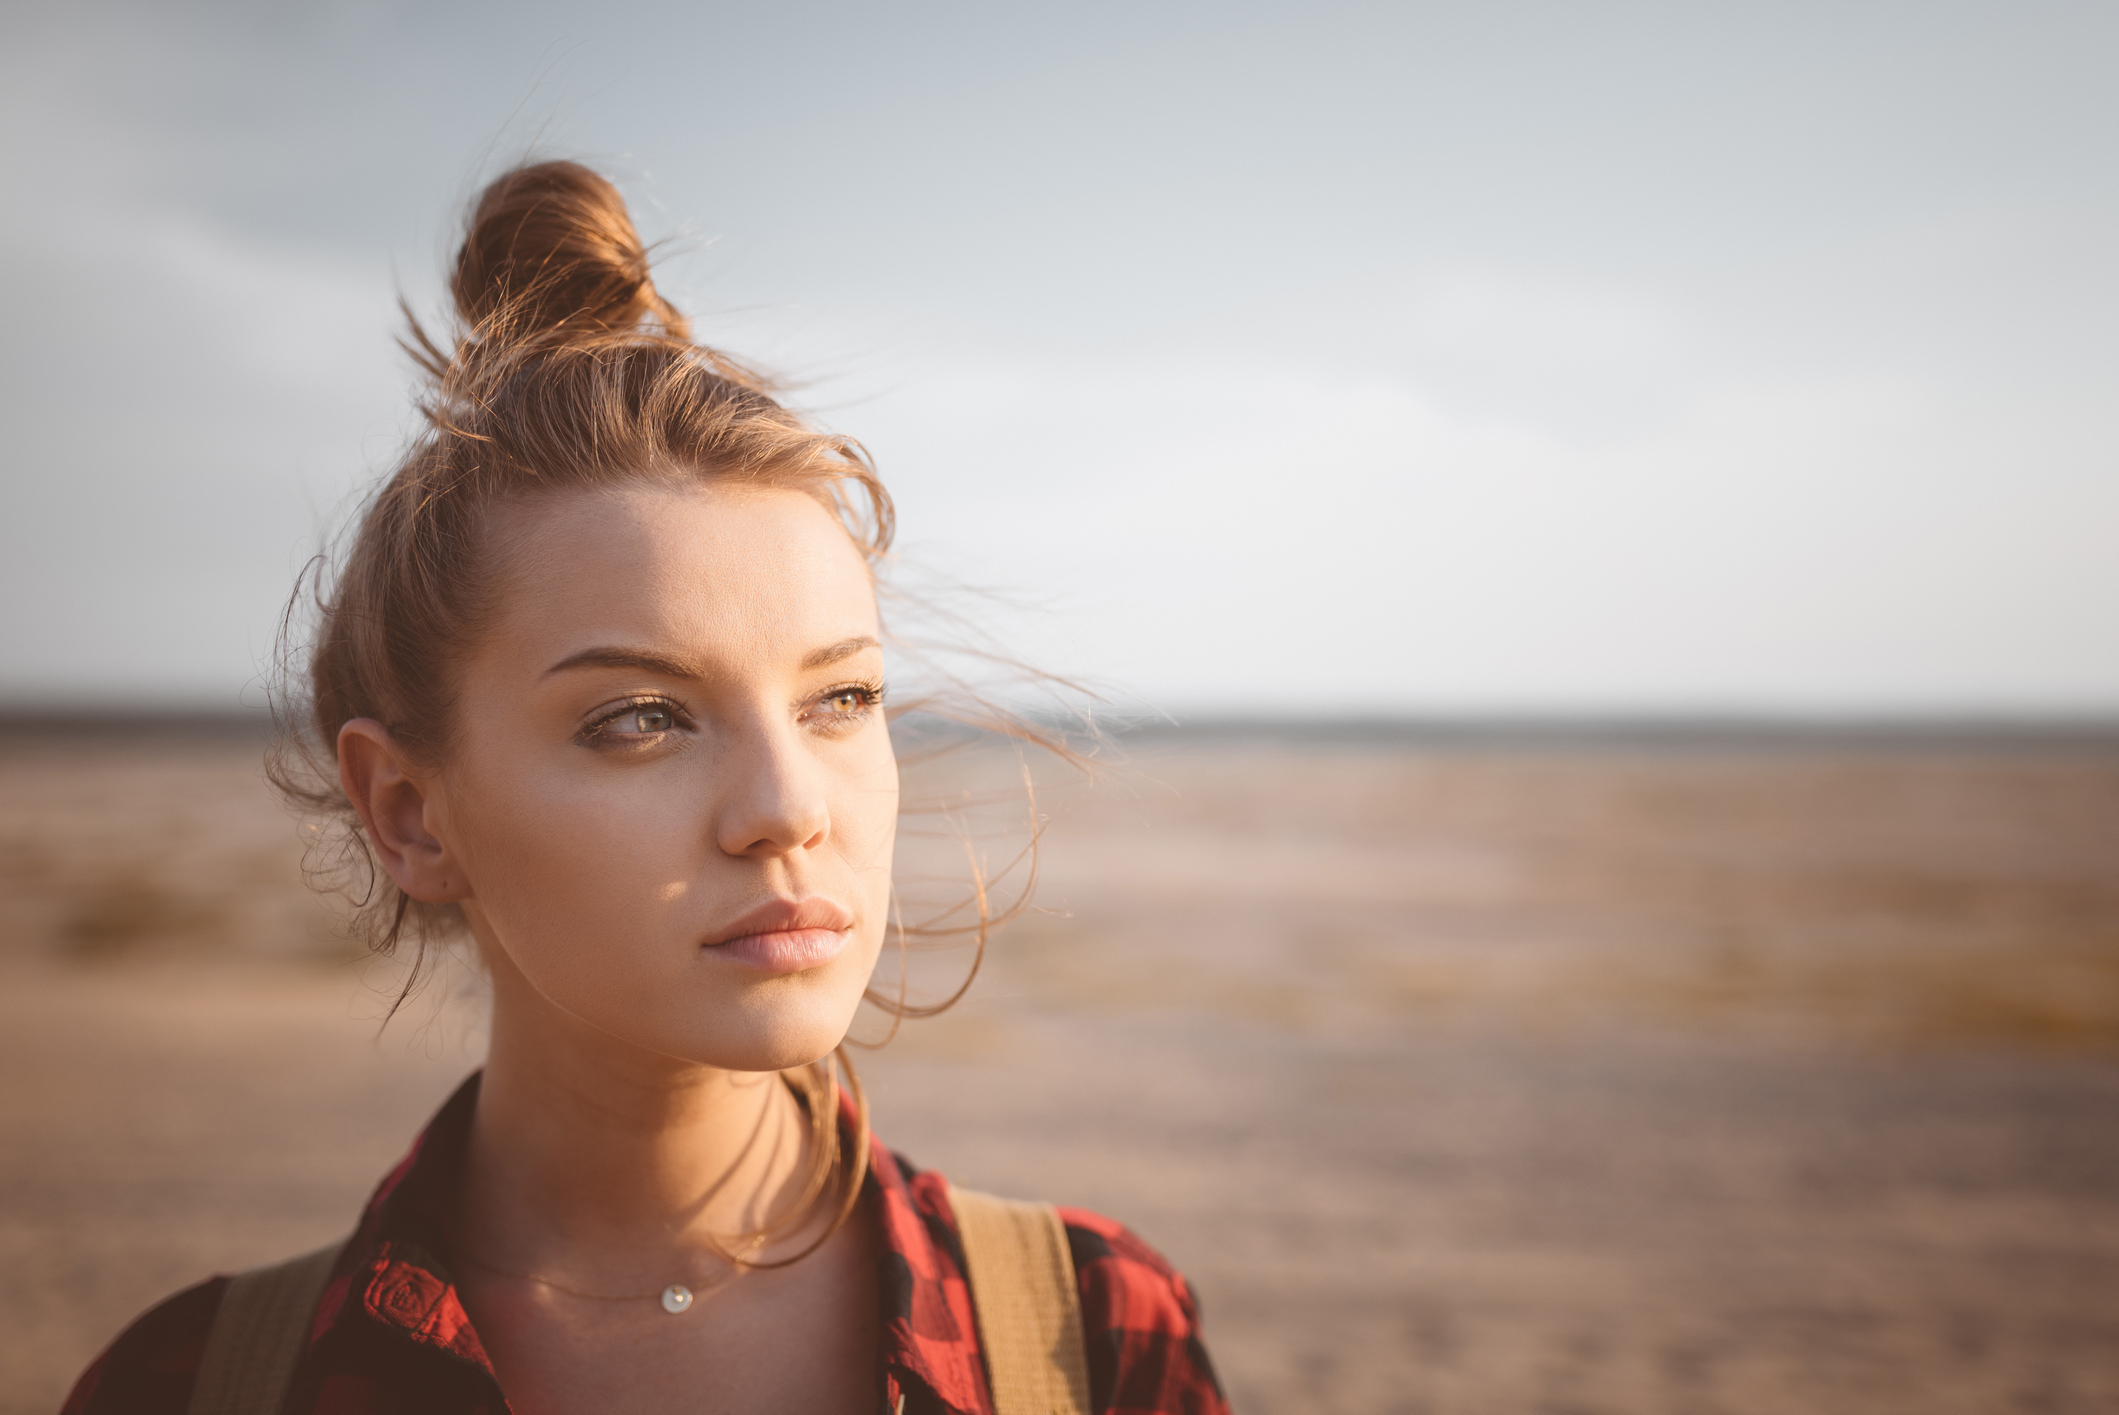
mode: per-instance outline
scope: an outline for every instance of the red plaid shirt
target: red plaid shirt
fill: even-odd
[[[327,1282],[286,1410],[317,1415],[498,1415],[509,1407],[441,1257],[448,1247],[442,1224],[477,1095],[476,1074],[446,1103],[401,1163],[381,1182]],[[881,1235],[879,1408],[911,1415],[993,1415],[960,1244],[941,1176],[918,1169],[876,1143],[863,1198],[874,1207]],[[1079,1284],[1093,1411],[1125,1415],[1226,1415],[1226,1403],[1200,1338],[1198,1305],[1186,1281],[1130,1230],[1092,1213],[1061,1208]],[[61,1415],[184,1415],[227,1278],[218,1276],[167,1299],[134,1322],[82,1375]]]

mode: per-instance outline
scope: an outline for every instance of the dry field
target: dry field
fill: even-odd
[[[1095,1206],[1127,1218],[1194,1275],[1230,1393],[1244,1412],[2110,1412],[2119,1409],[2119,748],[1552,746],[1229,739],[1150,740],[1099,785],[1050,789],[1041,908],[1003,935],[969,999],[862,1059],[882,1133],[899,1149],[970,1184]],[[381,1030],[387,974],[353,960],[301,886],[294,829],[263,791],[254,742],[17,734],[0,741],[0,1228],[0,1412],[49,1411],[92,1352],[137,1309],[177,1285],[329,1238],[478,1052],[476,981],[457,969]],[[949,952],[921,962],[925,986],[966,960]],[[964,784],[963,765],[931,774],[935,789]]]

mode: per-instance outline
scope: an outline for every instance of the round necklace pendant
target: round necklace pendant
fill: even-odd
[[[661,1294],[660,1301],[664,1310],[671,1314],[681,1314],[688,1310],[693,1300],[693,1294],[690,1289],[682,1285],[671,1285]]]

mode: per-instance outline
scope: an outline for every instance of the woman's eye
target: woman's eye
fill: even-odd
[[[832,690],[815,701],[815,706],[806,715],[810,721],[828,727],[859,722],[866,719],[882,698],[881,689],[869,686],[854,685]]]
[[[627,707],[602,719],[588,730],[588,736],[605,739],[657,735],[673,731],[678,725],[675,708],[667,704],[645,703]]]

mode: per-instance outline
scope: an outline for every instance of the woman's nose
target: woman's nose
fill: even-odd
[[[725,759],[734,773],[716,824],[717,844],[726,854],[742,857],[774,856],[820,845],[829,833],[830,814],[819,767],[793,729],[764,729],[748,734],[742,747]]]

